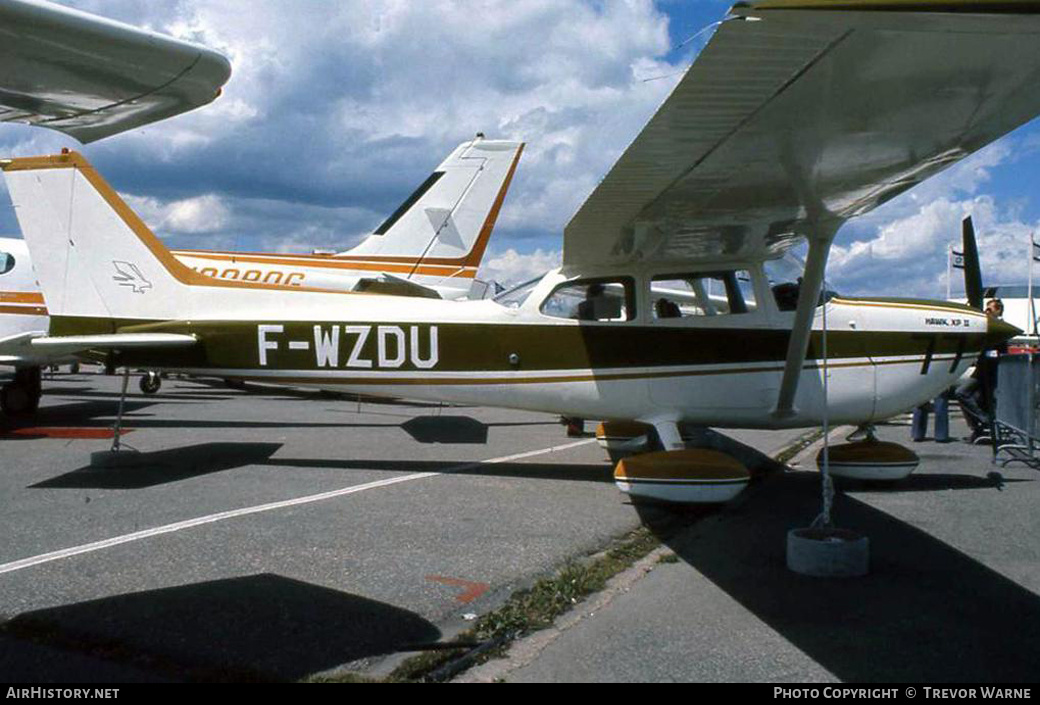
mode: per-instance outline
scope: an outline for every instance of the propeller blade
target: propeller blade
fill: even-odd
[[[983,306],[983,289],[979,257],[972,217],[968,216],[962,221],[962,231],[964,266],[965,290],[968,304],[972,307],[981,310]]]

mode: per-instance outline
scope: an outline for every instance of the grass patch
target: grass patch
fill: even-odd
[[[777,454],[774,459],[778,462],[785,465],[802,451],[823,437],[823,428],[816,428],[807,432]]]
[[[516,591],[500,608],[480,617],[472,628],[456,637],[457,641],[479,641],[488,647],[476,655],[469,649],[429,652],[407,659],[386,678],[386,682],[405,682],[445,680],[461,670],[501,655],[510,642],[552,625],[555,620],[591,595],[603,589],[609,579],[628,568],[660,546],[660,538],[643,526],[615,542],[610,548],[585,560],[569,562],[554,575],[540,579],[533,586]]]

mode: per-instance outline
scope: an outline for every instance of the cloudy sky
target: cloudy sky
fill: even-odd
[[[63,4],[211,46],[230,57],[234,73],[219,101],[193,113],[84,147],[56,133],[20,125],[0,124],[0,156],[21,156],[55,152],[65,145],[80,149],[172,247],[306,252],[314,248],[347,249],[382,221],[458,143],[481,131],[493,138],[523,139],[528,144],[485,260],[483,276],[515,282],[558,263],[564,224],[675,84],[709,36],[701,30],[722,17],[731,0],[201,0],[66,0]],[[1032,123],[841,231],[827,273],[835,287],[848,293],[944,296],[947,243],[959,238],[961,217],[973,213],[984,254],[986,284],[1024,281],[1026,238],[1040,220],[1040,201],[1031,193],[1040,163],[1040,127]],[[5,193],[0,190],[0,235],[17,235],[17,226]]]

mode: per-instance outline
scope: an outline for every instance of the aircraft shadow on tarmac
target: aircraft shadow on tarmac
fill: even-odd
[[[1026,482],[1032,482],[1033,480],[1014,478],[1006,478],[998,472],[990,472],[986,477],[963,474],[915,474],[897,483],[844,480],[839,484],[841,488],[852,491],[879,494],[898,494],[910,492],[929,492],[951,490],[974,490],[991,488],[1000,490],[1007,484]]]
[[[427,444],[486,444],[488,439],[488,429],[494,427],[537,426],[556,425],[556,421],[485,423],[468,416],[452,415],[440,415],[436,416],[416,416],[399,426],[417,442]]]
[[[265,464],[283,445],[279,443],[246,443],[212,442],[158,451],[142,453],[137,457],[133,466],[123,467],[98,468],[87,466],[29,486],[35,488],[118,489],[141,489],[256,464]]]
[[[787,530],[807,525],[819,511],[819,476],[815,473],[794,473],[771,478],[750,492],[745,502],[690,530],[674,532],[668,514],[658,505],[636,505],[643,519],[677,555],[815,661],[845,682],[1015,682],[1035,680],[1040,656],[1040,597],[936,538],[839,491],[832,514],[841,527],[854,529],[870,538],[871,573],[860,579],[820,579],[798,575],[786,569],[785,544]]]
[[[124,426],[129,429],[162,428],[333,428],[398,428],[400,423],[370,424],[353,424],[337,422],[292,422],[249,420],[242,421],[228,420],[176,419],[158,418],[141,412],[157,404],[167,403],[150,397],[148,401],[129,399],[125,402],[124,415]],[[0,437],[7,439],[30,439],[36,437],[30,433],[4,434],[5,429],[24,429],[64,426],[91,428],[106,428],[112,426],[118,409],[118,402],[116,397],[110,401],[93,400],[42,407],[33,419],[22,421],[0,416]]]
[[[83,652],[168,677],[192,681],[290,681],[349,662],[408,649],[437,641],[442,636],[437,627],[413,612],[367,598],[271,574],[259,574],[117,596],[22,614],[2,626],[3,634],[73,652],[67,662],[74,665]],[[50,676],[57,680],[94,680],[89,672],[79,673],[57,661],[50,664]],[[5,675],[15,682],[19,681],[19,663],[5,664]]]

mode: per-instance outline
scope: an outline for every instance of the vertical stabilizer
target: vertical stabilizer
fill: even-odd
[[[339,254],[343,258],[384,259],[388,261],[407,259],[420,264],[445,264],[476,268],[480,263],[524,145],[519,142],[491,140],[479,136],[458,146],[395,212],[355,249]]]
[[[31,251],[36,273],[51,315],[98,319],[169,319],[177,317],[178,302],[183,300],[184,287],[200,276],[177,261],[143,223],[80,154],[74,152],[48,157],[11,160],[3,163],[4,174],[22,233]]]

